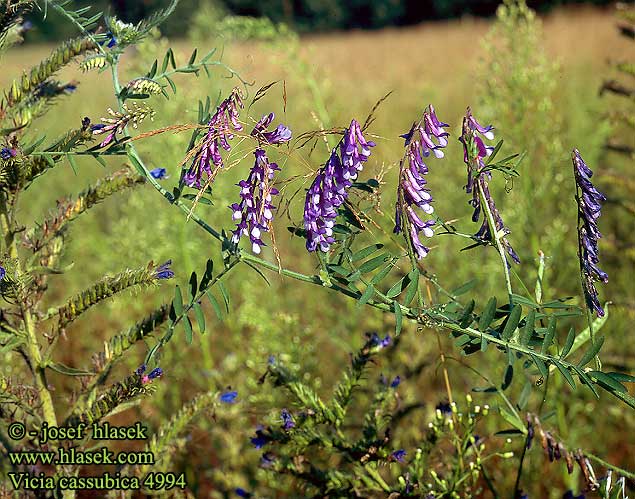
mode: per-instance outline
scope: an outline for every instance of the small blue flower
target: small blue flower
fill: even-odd
[[[234,403],[238,395],[237,391],[230,391],[224,393],[220,395],[220,401],[223,403],[228,403],[226,404]]]
[[[146,365],[142,364],[136,371],[136,375],[142,376],[141,381],[144,385],[149,383],[153,380],[162,376],[164,371],[159,367],[155,368],[147,375],[143,375],[146,369]]]
[[[100,42],[100,46],[107,42],[107,47],[110,48],[114,47],[117,43],[117,41],[114,35],[111,31],[107,31],[106,35],[108,38],[108,40]]]
[[[443,414],[451,414],[452,412],[452,408],[450,404],[446,402],[442,402],[438,404],[437,403],[436,409],[440,411]]]
[[[256,436],[251,438],[250,441],[254,446],[256,449],[260,449],[270,441],[269,437],[266,436],[263,432],[261,428],[256,429]]]
[[[268,468],[272,466],[274,464],[275,460],[275,455],[270,452],[264,452],[261,458],[261,466],[264,468]]]
[[[268,365],[272,366],[275,365],[276,361],[275,355],[271,354],[268,358]]]
[[[400,449],[395,451],[391,454],[392,459],[399,462],[404,463],[405,461],[406,452],[404,449]]]
[[[4,267],[0,266],[0,280],[3,280],[6,274],[6,271]]]
[[[401,381],[401,379],[399,375],[395,377],[391,383],[391,388],[397,388],[399,385]]]
[[[235,493],[240,497],[248,498],[252,497],[252,494],[239,487],[235,489]]]
[[[281,414],[281,418],[283,425],[283,429],[288,431],[289,430],[294,427],[295,427],[295,422],[293,417],[290,412],[286,409],[282,409]]]
[[[158,167],[153,169],[149,172],[152,177],[158,180],[168,178],[167,175],[167,169]]]
[[[15,149],[6,147],[3,147],[0,151],[0,156],[3,160],[7,160],[11,158],[16,156],[17,153]]]
[[[172,263],[172,260],[168,260],[163,264],[158,267],[155,271],[155,278],[160,279],[169,279],[174,277],[174,272],[169,268]]]
[[[371,333],[373,334],[369,336],[369,342],[371,346],[375,346],[380,348],[385,348],[390,345],[391,341],[392,341],[391,336],[387,334],[382,340],[377,333]]]

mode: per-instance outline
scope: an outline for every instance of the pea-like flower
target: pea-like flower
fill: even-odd
[[[444,128],[447,124],[439,121],[432,105],[430,105],[419,122],[413,124],[409,132],[400,136],[405,139],[406,153],[400,164],[400,169],[395,216],[395,226],[393,232],[397,234],[404,232],[407,236],[409,244],[417,259],[425,257],[430,249],[423,245],[419,237],[422,232],[427,237],[432,237],[434,233],[432,227],[436,224],[433,219],[423,220],[413,208],[417,207],[426,214],[430,215],[435,211],[431,205],[432,197],[426,186],[427,182],[424,177],[428,172],[428,168],[423,159],[429,156],[431,152],[439,159],[444,157],[443,148],[448,144],[446,139],[449,135]]]
[[[157,267],[154,273],[156,279],[168,279],[173,278],[175,274],[171,269],[172,260],[168,260],[163,264]]]
[[[370,148],[376,145],[371,141],[367,141],[364,137],[359,123],[353,119],[338,147],[334,148],[326,164],[318,172],[306,195],[304,211],[304,225],[307,240],[306,245],[308,251],[312,252],[318,250],[326,253],[335,241],[333,230],[338,209],[348,197],[348,190],[357,177],[371,153]]]
[[[163,371],[160,367],[154,368],[148,375],[144,374],[147,366],[143,364],[135,371],[138,376],[141,376],[141,381],[144,385],[149,383],[155,379],[160,377],[163,375]]]
[[[403,463],[405,462],[406,452],[403,448],[398,450],[394,451],[391,455],[392,460],[399,461],[397,462]]]
[[[17,152],[14,148],[3,147],[0,151],[0,158],[4,160],[8,160],[16,156]]]
[[[239,109],[243,108],[242,98],[239,89],[235,88],[227,99],[220,104],[208,123],[208,130],[206,136],[197,147],[197,152],[191,166],[184,176],[184,180],[187,186],[200,188],[203,174],[207,175],[208,179],[213,180],[217,172],[223,165],[223,159],[221,153],[221,148],[227,151],[232,150],[229,142],[234,136],[234,132],[242,131],[243,127],[239,122]]]
[[[484,213],[482,224],[479,230],[475,235],[476,238],[487,241],[492,241],[493,237],[499,237],[503,246],[514,262],[520,263],[520,259],[505,236],[512,232],[505,225],[492,197],[488,185],[491,175],[489,171],[484,172],[480,171],[486,166],[485,158],[492,154],[494,147],[486,145],[483,139],[494,140],[493,125],[483,126],[474,118],[469,107],[463,121],[462,134],[459,140],[463,143],[464,155],[464,161],[467,167],[467,183],[465,187],[467,193],[473,195],[470,204],[474,209],[471,221],[478,222],[481,214],[481,202],[486,202],[494,220],[496,235],[493,235],[489,224],[488,217]],[[481,189],[484,200],[481,200]]]
[[[272,122],[276,115],[272,112],[267,115],[264,115],[258,122],[250,134],[257,138],[260,142],[264,142],[273,145],[281,144],[290,140],[292,135],[291,129],[280,123],[274,131],[266,131],[266,130]]]
[[[152,177],[158,180],[164,179],[168,178],[166,168],[164,168],[159,167],[153,169],[149,172]]]
[[[239,181],[241,203],[233,203],[229,208],[233,211],[232,219],[239,221],[232,235],[232,242],[238,244],[242,235],[248,235],[252,245],[252,251],[258,255],[261,251],[261,247],[265,245],[261,238],[262,233],[270,231],[275,207],[272,203],[272,197],[278,194],[278,190],[272,186],[275,172],[280,170],[276,163],[270,163],[264,150],[259,148],[254,152],[255,162],[247,179]]]
[[[600,317],[604,316],[604,311],[600,304],[594,281],[608,282],[608,274],[598,267],[599,260],[598,239],[602,237],[597,225],[597,221],[601,214],[601,203],[606,201],[606,197],[594,187],[590,179],[593,173],[583,160],[578,150],[574,149],[572,155],[577,192],[576,197],[578,208],[578,234],[580,266],[583,278],[582,283],[587,304],[591,310],[597,313]]]

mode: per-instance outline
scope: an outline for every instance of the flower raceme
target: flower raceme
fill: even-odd
[[[360,125],[357,121],[353,119],[338,147],[334,148],[325,166],[320,169],[306,195],[304,211],[304,225],[307,240],[306,245],[309,252],[319,250],[326,253],[334,242],[333,231],[338,207],[344,203],[348,196],[348,190],[357,177],[371,153],[370,148],[376,144],[364,138]]]
[[[238,222],[232,236],[232,242],[237,245],[243,235],[249,236],[252,246],[252,251],[258,255],[261,251],[261,247],[265,245],[261,238],[261,234],[270,230],[273,214],[275,207],[272,203],[272,196],[277,195],[279,191],[271,185],[275,172],[280,170],[276,163],[269,162],[265,150],[258,147],[254,153],[255,161],[247,179],[239,181],[241,203],[233,203],[229,208],[233,211],[232,218]]]
[[[428,172],[428,168],[423,159],[429,156],[431,152],[439,159],[444,157],[443,149],[447,144],[448,133],[443,129],[449,125],[439,121],[432,105],[430,105],[419,122],[413,124],[409,132],[400,136],[405,139],[406,154],[400,165],[400,169],[395,218],[395,226],[393,232],[397,234],[403,232],[407,235],[411,248],[418,260],[428,255],[429,249],[420,242],[419,234],[423,233],[426,237],[432,237],[434,233],[432,228],[435,224],[434,220],[422,220],[413,207],[417,207],[430,216],[434,210],[431,204],[433,198],[426,187],[427,182],[424,177]]]
[[[578,208],[578,233],[580,265],[582,276],[582,283],[586,301],[590,309],[600,317],[604,316],[604,311],[600,304],[594,281],[608,282],[608,275],[598,267],[599,260],[598,253],[598,239],[602,237],[597,225],[597,221],[601,214],[601,203],[606,201],[606,197],[596,189],[590,180],[593,174],[582,158],[578,150],[574,149],[572,155],[577,192],[576,197]]]
[[[464,161],[467,167],[467,183],[465,187],[467,193],[472,195],[470,203],[474,209],[472,219],[475,223],[480,219],[482,201],[487,203],[487,207],[491,213],[495,224],[495,235],[491,230],[487,215],[483,213],[483,222],[475,237],[482,240],[492,241],[493,237],[498,237],[507,252],[514,262],[520,263],[520,259],[505,236],[511,232],[505,225],[492,197],[488,185],[491,175],[489,171],[482,172],[482,169],[486,167],[485,158],[492,154],[494,147],[486,145],[483,139],[494,140],[493,125],[483,126],[474,118],[469,107],[463,121],[462,134],[459,140],[463,144],[464,154]]]
[[[243,127],[238,120],[239,116],[239,109],[243,108],[242,98],[239,89],[235,88],[227,99],[220,104],[208,123],[208,130],[206,136],[199,145],[191,167],[185,174],[184,179],[187,186],[201,188],[201,180],[204,172],[211,181],[223,164],[223,159],[221,153],[221,148],[227,151],[231,149],[229,142],[234,136],[234,132],[242,131]]]
[[[277,195],[278,191],[272,184],[275,172],[280,170],[277,164],[270,162],[264,149],[260,147],[254,151],[255,161],[247,179],[239,181],[241,203],[234,203],[229,207],[232,211],[232,218],[238,222],[231,241],[237,245],[243,235],[249,236],[252,246],[252,251],[258,255],[261,251],[261,247],[265,245],[261,238],[261,234],[270,230],[272,220],[275,207],[272,203],[272,196]],[[267,132],[266,128],[273,122],[274,112],[262,117],[251,133],[252,136],[257,137],[260,143],[265,142],[271,145],[277,145],[290,141],[292,133],[290,129],[281,124],[272,132]]]

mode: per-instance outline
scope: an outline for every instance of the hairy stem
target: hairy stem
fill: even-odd
[[[501,242],[502,234],[499,235],[491,209],[487,200],[481,183],[477,177],[477,183],[479,190],[479,194],[481,198],[481,204],[487,217],[493,239],[501,258],[504,271],[505,280],[508,293],[509,304],[511,306],[513,302],[512,295],[512,289],[508,262],[505,254],[505,250]]]

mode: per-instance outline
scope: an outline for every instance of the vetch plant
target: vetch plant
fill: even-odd
[[[123,83],[119,69],[123,52],[146,37],[176,7],[176,3],[134,26],[109,17],[100,31],[96,26],[103,16],[84,17],[86,10],[68,11],[66,3],[46,0],[47,7],[58,10],[81,34],[7,89],[1,108],[3,142],[0,176],[0,228],[3,233],[0,290],[5,301],[0,318],[0,348],[32,378],[32,386],[18,381],[11,371],[1,372],[0,451],[5,457],[25,449],[42,449],[37,437],[17,444],[6,436],[11,423],[18,420],[29,428],[99,422],[137,402],[139,397],[182,370],[190,381],[197,374],[186,363],[167,366],[160,361],[168,344],[182,337],[187,345],[203,340],[209,328],[205,305],[209,305],[219,318],[230,311],[231,295],[224,282],[236,275],[236,267],[254,270],[268,282],[267,273],[285,278],[285,286],[322,287],[375,311],[395,332],[369,333],[327,398],[277,356],[269,359],[264,377],[292,396],[273,408],[274,416],[257,420],[253,436],[243,439],[256,450],[270,490],[287,495],[298,490],[322,497],[471,497],[486,493],[506,495],[489,476],[519,456],[515,494],[520,495],[525,452],[538,423],[522,415],[533,392],[543,401],[552,378],[598,397],[610,394],[635,410],[635,400],[625,385],[635,378],[624,371],[603,371],[598,359],[603,340],[594,334],[607,325],[609,309],[600,303],[593,281],[607,279],[598,266],[600,194],[590,181],[591,172],[575,149],[573,159],[578,211],[578,244],[585,302],[597,315],[582,332],[575,329],[583,311],[571,297],[546,296],[544,254],[540,255],[533,294],[522,280],[513,289],[511,262],[531,261],[517,237],[514,250],[489,185],[501,176],[517,178],[520,153],[498,159],[504,142],[493,143],[493,127],[480,125],[469,107],[460,131],[473,221],[482,224],[472,236],[456,228],[462,219],[451,221],[427,187],[428,166],[439,172],[462,166],[449,164],[445,153],[457,147],[431,104],[405,135],[393,134],[406,140],[395,184],[385,186],[397,194],[394,221],[367,202],[383,191],[381,182],[367,176],[381,141],[370,131],[377,105],[363,123],[351,116],[347,126],[295,134],[296,125],[273,125],[274,113],[250,115],[252,108],[274,85],[262,86],[249,101],[248,86],[234,89],[214,107],[210,98],[200,101],[196,123],[174,124],[143,132],[136,127],[156,115],[149,103],[177,92],[173,74],[207,72],[220,62],[193,52],[186,65],[178,66],[171,48],[145,72]],[[108,275],[54,307],[44,308],[42,299],[54,283],[50,276],[68,271],[61,256],[73,220],[117,192],[144,186],[156,189],[168,209],[176,208],[209,237],[209,258],[200,276],[193,270],[185,287],[168,261]],[[419,332],[446,332],[462,356],[486,354],[503,378],[475,391],[497,394],[496,408],[476,403],[469,394],[463,404],[454,399],[443,352],[441,357],[448,400],[426,415],[428,427],[416,442],[405,442],[399,422],[431,401],[403,408],[399,394],[412,382],[402,368],[377,382],[363,377],[373,362],[390,355],[411,325]],[[131,327],[107,339],[89,368],[56,361],[55,353],[89,310],[125,290],[175,282],[173,297]],[[81,56],[83,68],[109,71],[116,101],[101,124],[85,119],[57,141],[29,137],[30,123],[71,88],[51,81],[60,68]],[[57,209],[35,226],[24,227],[17,221],[20,194],[28,187],[37,188],[44,174],[67,159],[74,169],[77,157],[125,160],[125,167],[75,197],[60,200]],[[154,471],[169,472],[184,444],[178,437],[197,413],[219,408],[245,418],[242,404],[249,404],[249,395],[230,387],[203,392],[171,415],[145,445],[158,458],[156,463],[128,463],[119,469],[139,479],[146,493],[163,486],[145,481]],[[422,235],[442,248],[441,234],[468,239],[472,250],[488,252],[495,247],[505,276],[499,287],[480,290],[474,299],[463,299],[474,283],[448,290],[435,276]],[[278,209],[292,182],[304,177],[308,183],[299,187],[301,203],[285,197],[287,214],[298,223],[288,228],[309,265],[301,265],[277,250],[273,227],[282,220]],[[169,140],[167,132],[192,134],[179,166],[158,163],[138,148],[141,141]],[[134,373],[107,385],[115,365],[141,341],[148,343],[144,361]],[[54,399],[50,372],[82,380],[70,403]],[[499,417],[506,425],[504,442],[477,435],[484,418]],[[235,186],[223,179],[231,170],[239,179],[239,201],[215,206],[221,192],[236,192]],[[341,140],[314,164],[315,143],[332,135]],[[560,442],[542,432],[549,457],[571,456]],[[3,18],[14,27],[21,19],[10,14],[30,2],[17,1]],[[26,469],[24,465],[3,459],[4,474]],[[77,476],[84,471],[78,465],[56,468],[52,471]],[[597,487],[587,462],[580,458],[590,477],[584,476],[586,487]],[[245,482],[232,485],[239,497],[251,494]],[[523,392],[513,401],[513,382],[525,381]],[[256,469],[245,472],[254,487],[262,474]],[[289,174],[299,163],[311,171],[306,176]],[[632,479],[632,473],[602,462],[611,471]],[[244,377],[253,376],[253,359],[247,359]],[[265,299],[264,290],[256,285],[248,291]],[[211,221],[208,210],[219,210],[223,217]],[[249,238],[249,249],[239,245],[244,235]],[[520,436],[524,442],[514,448],[512,437]],[[377,235],[389,225],[394,234]],[[262,241],[265,233],[271,234],[271,245]],[[131,490],[115,492],[132,497]]]

